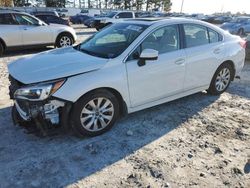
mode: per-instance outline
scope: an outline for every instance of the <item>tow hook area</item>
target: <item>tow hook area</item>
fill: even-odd
[[[67,129],[68,131],[68,118],[71,107],[70,103],[58,100],[54,99],[56,100],[52,100],[44,102],[40,102],[18,101],[20,100],[15,101],[15,106],[12,108],[16,108],[16,112],[18,113],[18,117],[17,119],[17,115],[13,114],[13,119],[16,123],[18,118],[18,123],[20,126],[20,122],[25,122],[25,128],[31,129],[31,127],[35,128],[34,132],[39,135],[41,136],[45,136],[59,132],[56,130],[63,130],[59,128]]]

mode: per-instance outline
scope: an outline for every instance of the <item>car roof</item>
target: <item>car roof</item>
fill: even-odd
[[[8,14],[15,13],[19,13],[20,11],[13,10],[1,9],[0,10],[0,14],[6,14],[10,13]]]
[[[171,23],[175,24],[187,22],[190,23],[195,23],[199,24],[200,23],[204,23],[204,22],[197,20],[188,18],[172,17],[156,17],[152,18],[144,18],[128,19],[124,20],[127,22],[140,24],[147,25],[152,25],[157,23],[168,24],[168,23],[171,24]]]

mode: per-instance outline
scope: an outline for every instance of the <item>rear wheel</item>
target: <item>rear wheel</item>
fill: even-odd
[[[117,99],[111,92],[104,90],[100,90],[88,94],[79,99],[73,108],[72,119],[73,123],[72,127],[74,131],[77,135],[84,136],[82,135],[95,136],[99,135],[110,129],[118,118],[119,110],[119,104]]]
[[[208,90],[209,93],[214,95],[218,95],[224,92],[228,87],[230,85],[233,74],[233,69],[231,65],[227,63],[225,63],[220,66],[215,73],[212,80],[210,84],[210,86]]]
[[[64,34],[59,35],[58,39],[57,37],[56,45],[58,48],[71,46],[73,43],[73,37],[69,34],[66,33]]]

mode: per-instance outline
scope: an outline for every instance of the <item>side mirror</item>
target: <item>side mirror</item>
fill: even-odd
[[[145,49],[141,52],[140,57],[138,62],[138,66],[144,66],[146,64],[146,60],[152,60],[150,61],[157,60],[158,58],[159,52],[153,49]]]

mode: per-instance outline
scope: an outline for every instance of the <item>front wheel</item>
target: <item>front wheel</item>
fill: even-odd
[[[62,34],[58,36],[56,43],[56,47],[58,47],[58,48],[71,46],[73,43],[73,38],[70,34],[64,33],[66,34]]]
[[[214,95],[218,95],[222,93],[227,89],[230,84],[233,74],[233,69],[231,65],[229,64],[222,64],[217,70],[214,75],[212,80],[210,84],[210,86],[208,90],[209,93]]]
[[[104,90],[100,90],[88,94],[79,99],[73,107],[72,118],[73,123],[72,128],[76,134],[82,136],[86,135],[91,136],[96,136],[101,134],[105,132],[111,128],[115,122],[118,117],[119,111],[119,104],[117,98],[113,94],[108,91]]]

